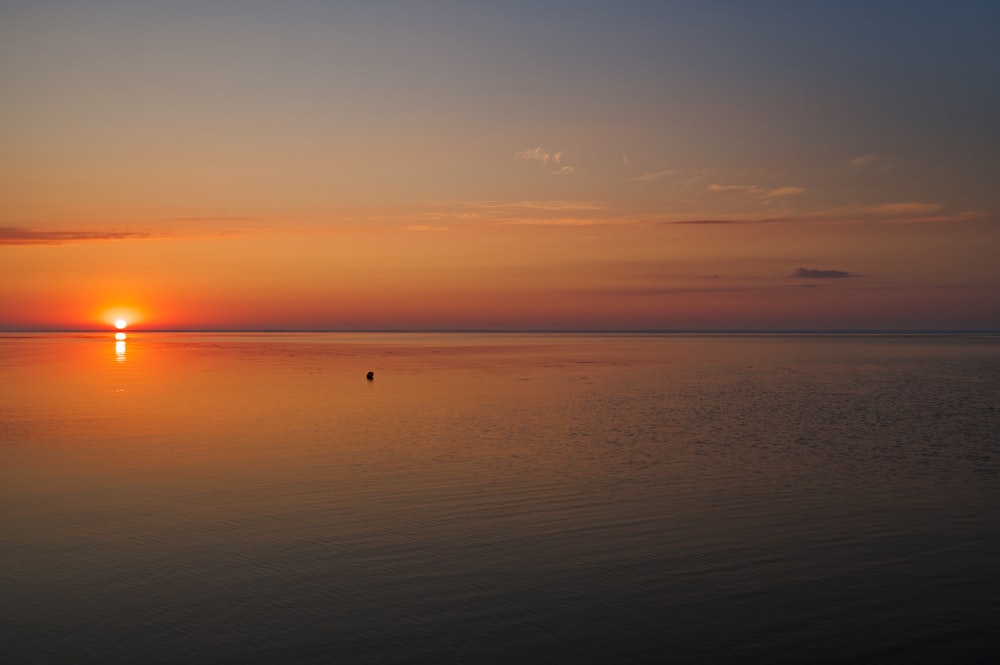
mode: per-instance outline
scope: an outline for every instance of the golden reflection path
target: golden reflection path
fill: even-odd
[[[126,334],[123,332],[118,332],[114,334],[115,340],[115,361],[121,363],[126,361]]]

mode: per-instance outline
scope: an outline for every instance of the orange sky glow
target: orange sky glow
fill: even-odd
[[[997,70],[986,65],[998,50],[968,11],[922,8],[898,31],[875,9],[861,32],[851,10],[798,8],[778,28],[699,3],[643,9],[624,17],[587,4],[570,17],[515,2],[504,8],[469,7],[432,14],[292,1],[281,14],[257,7],[98,3],[0,4],[0,78],[8,101],[0,112],[0,330],[102,329],[123,317],[130,329],[295,329],[304,330],[483,329],[1000,329],[1000,219]]]

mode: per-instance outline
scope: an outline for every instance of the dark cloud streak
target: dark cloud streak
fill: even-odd
[[[799,267],[788,277],[799,279],[830,279],[856,277],[847,271],[828,269],[812,269]]]
[[[142,232],[111,232],[89,231],[38,231],[15,227],[0,227],[0,245],[10,246],[23,245],[59,245],[85,241],[132,240],[149,238],[151,234]]]
[[[763,219],[735,219],[731,220],[719,219],[696,219],[688,220],[666,221],[660,223],[670,225],[736,225],[759,224],[767,224],[779,222],[784,220],[772,218],[767,218]]]

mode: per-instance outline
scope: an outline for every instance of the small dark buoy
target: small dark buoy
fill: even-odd
[[[367,380],[371,381],[374,377],[374,373],[373,371],[369,371],[366,376]]]

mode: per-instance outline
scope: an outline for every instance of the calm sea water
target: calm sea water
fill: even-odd
[[[765,336],[325,334],[131,334],[123,347],[107,335],[6,335],[0,341],[0,660],[12,663],[411,663],[990,662],[1000,643],[1000,338],[983,336]]]

